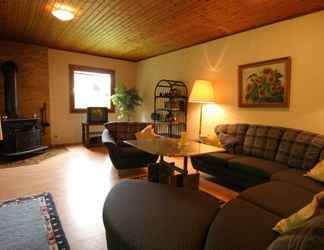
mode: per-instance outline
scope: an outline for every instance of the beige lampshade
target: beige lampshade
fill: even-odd
[[[196,80],[193,87],[189,98],[189,102],[194,103],[215,103],[215,99],[214,90],[212,83],[208,81],[202,80]]]

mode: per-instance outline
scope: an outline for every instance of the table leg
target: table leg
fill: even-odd
[[[85,144],[85,130],[83,122],[82,124],[82,142],[84,146]]]
[[[89,130],[90,132],[89,126],[90,125],[86,125],[86,143],[87,147],[88,147],[90,143]]]
[[[184,171],[182,181],[182,186],[185,188],[193,190],[198,190],[199,188],[199,176],[200,176],[199,172],[188,174],[188,157],[184,157],[184,163],[183,167]]]
[[[184,175],[187,176],[188,174],[188,157],[186,156],[185,155],[184,160],[183,165],[184,163],[183,167],[184,171]]]
[[[188,188],[186,189],[198,190],[199,184],[199,173],[192,174],[188,175],[188,157],[184,157],[183,162],[183,169],[179,168],[180,167],[175,166],[175,163],[171,163],[164,161],[164,157],[160,155],[158,163],[149,164],[149,169],[148,178],[150,181],[155,182],[174,185],[174,186]],[[174,175],[174,171],[177,171],[181,173],[180,175]]]

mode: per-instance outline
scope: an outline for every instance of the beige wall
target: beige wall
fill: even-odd
[[[88,55],[84,54],[69,52],[58,50],[48,49],[49,61],[49,73],[51,120],[50,119],[52,133],[51,134],[52,144],[55,145],[59,144],[76,143],[81,142],[81,122],[85,120],[85,114],[70,113],[69,108],[69,72],[68,65],[71,64],[86,66],[105,68],[114,70],[116,75],[116,83],[122,83],[131,85],[136,83],[136,64],[131,62]],[[115,119],[115,114],[109,114],[109,119]]]
[[[208,106],[204,113],[204,119],[203,134],[209,134],[217,123],[231,123],[242,122],[285,126],[299,128],[324,134],[324,32],[324,11],[263,27],[171,53],[139,62],[137,70],[137,81],[145,102],[144,112],[138,115],[143,120],[149,120],[150,114],[153,110],[153,94],[155,85],[158,80],[165,78],[185,81],[190,89],[195,79],[205,79],[213,81],[217,95],[218,105]],[[291,104],[289,109],[281,108],[238,108],[238,82],[237,75],[238,65],[276,58],[290,56],[292,60]],[[199,104],[189,104],[188,130],[191,136],[197,135],[199,118]]]
[[[38,74],[37,80],[28,81],[28,87],[36,85],[32,89],[33,95],[26,95],[27,100],[30,104],[23,106],[22,114],[29,115],[33,112],[38,112],[40,106],[47,98],[46,86],[48,86],[47,73],[47,62],[42,59],[48,57],[50,119],[52,144],[75,143],[81,142],[81,122],[85,120],[85,114],[70,114],[69,109],[69,79],[68,64],[72,64],[112,69],[116,71],[116,83],[137,84],[144,99],[144,112],[138,112],[138,119],[145,120],[150,120],[150,115],[153,110],[153,91],[158,80],[165,78],[185,81],[190,89],[194,79],[204,79],[211,80],[214,84],[217,95],[218,105],[205,107],[203,133],[210,133],[215,125],[219,123],[225,123],[246,122],[299,128],[316,132],[324,133],[324,76],[323,71],[324,45],[324,11],[231,36],[136,63],[83,54],[50,49],[36,46],[2,42],[2,48],[15,47],[10,49],[1,49],[2,60],[14,58],[12,51],[22,51],[19,58],[29,57],[33,58],[33,63],[27,63],[25,67],[39,63],[43,65],[32,71]],[[238,108],[237,99],[237,65],[276,58],[290,56],[292,61],[291,104],[290,109]],[[198,131],[199,111],[199,105],[190,103],[189,108],[188,130],[191,136],[197,135]],[[115,120],[115,116],[110,114],[110,119]],[[32,102],[36,100],[41,103]]]

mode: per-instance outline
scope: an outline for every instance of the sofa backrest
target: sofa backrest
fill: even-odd
[[[278,127],[265,126],[257,125],[250,125],[246,133],[243,145],[243,154],[265,159],[270,160],[274,160],[280,143],[280,140],[284,132],[284,128]]]
[[[128,140],[132,140],[136,139],[135,134],[139,131],[140,131],[150,124],[151,123],[137,122],[109,122],[105,123],[105,126],[109,132],[110,136],[111,135],[118,145],[124,145],[123,141]]]
[[[322,135],[294,129],[270,126],[241,124],[225,124],[216,126],[215,130],[216,134],[223,133],[229,134],[238,138],[239,140],[235,153],[269,160],[273,160],[288,165],[289,167],[307,170],[311,169],[320,160],[324,160],[324,136]]]
[[[324,153],[322,153],[324,146],[324,136],[318,134],[297,130],[291,129],[287,129],[283,135],[281,140],[275,160],[281,163],[285,163],[291,167],[296,168],[307,170],[311,169],[321,158],[321,153],[324,157]]]
[[[249,126],[248,124],[223,124],[225,125],[220,125],[216,126],[215,131],[215,132],[218,136],[221,132],[222,133],[228,134],[237,138],[238,138],[239,142],[236,146],[235,145],[234,152],[237,154],[241,154],[243,151],[243,143],[245,138],[246,132]]]

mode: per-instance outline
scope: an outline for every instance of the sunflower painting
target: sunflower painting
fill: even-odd
[[[290,83],[291,61],[289,57],[261,62],[239,66],[239,107],[289,107]]]

